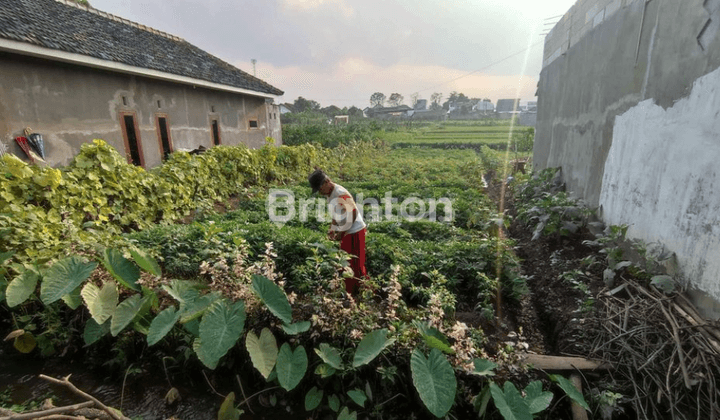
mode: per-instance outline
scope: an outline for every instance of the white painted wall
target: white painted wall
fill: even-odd
[[[720,301],[720,68],[696,80],[690,95],[678,101],[670,108],[664,109],[650,100],[643,101],[615,119],[612,143],[605,165],[600,200],[603,219],[609,224],[629,224],[628,237],[641,239],[648,243],[658,241],[677,254],[680,269],[683,276],[690,284]]]

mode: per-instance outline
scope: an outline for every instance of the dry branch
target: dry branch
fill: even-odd
[[[27,413],[13,413],[6,417],[0,417],[0,420],[17,420],[36,419],[50,415],[71,413],[79,409],[86,408],[95,404],[91,401],[87,401],[82,403],[60,407],[56,407],[44,410]]]
[[[113,409],[107,406],[94,397],[82,391],[76,387],[69,381],[70,375],[60,380],[41,374],[39,376],[40,378],[59,385],[63,385],[70,389],[74,393],[86,399],[91,401],[99,408],[107,412],[110,417],[116,420],[129,420],[128,418],[123,416]]]

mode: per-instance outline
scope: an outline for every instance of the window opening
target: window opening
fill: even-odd
[[[258,128],[258,121],[256,120],[249,120],[249,127],[252,128]]]
[[[220,138],[218,120],[212,120],[212,129],[213,141],[214,145],[220,145]]]
[[[122,98],[123,106],[127,106],[127,98],[126,96],[122,96]]]
[[[158,109],[162,108],[161,107],[161,100],[158,100],[157,103]]]
[[[158,123],[159,134],[161,147],[162,157],[163,160],[166,160],[172,151],[171,141],[170,140],[168,126],[166,117],[158,117],[157,121]]]
[[[126,144],[130,157],[130,162],[137,166],[143,166],[143,161],[141,147],[135,128],[135,120],[133,115],[128,114],[124,114],[123,119],[125,130],[126,140]]]

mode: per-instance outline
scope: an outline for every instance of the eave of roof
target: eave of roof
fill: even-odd
[[[67,63],[127,74],[146,77],[154,79],[190,85],[196,87],[200,87],[267,98],[275,98],[276,95],[245,89],[194,78],[138,67],[116,62],[63,51],[46,48],[30,44],[0,38],[0,51],[2,51]]]

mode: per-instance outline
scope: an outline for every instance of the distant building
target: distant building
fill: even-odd
[[[478,112],[494,112],[495,108],[495,107],[491,102],[483,101],[479,101],[473,106],[472,110]]]
[[[495,108],[495,112],[500,113],[512,113],[520,111],[520,99],[499,99]]]
[[[406,105],[402,105],[394,107],[382,107],[380,106],[372,108],[365,108],[363,111],[365,116],[371,118],[399,118],[408,116],[409,112],[413,110],[413,109]]]
[[[414,110],[419,111],[426,110],[427,108],[427,100],[425,99],[418,99],[414,107]]]
[[[279,111],[281,115],[289,113],[293,113],[295,112],[294,107],[292,104],[289,103],[279,104]]]

